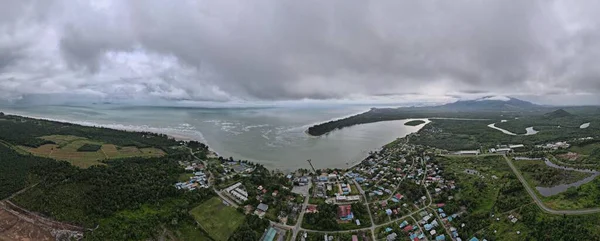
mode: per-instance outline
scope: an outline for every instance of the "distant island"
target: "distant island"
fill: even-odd
[[[404,125],[409,126],[417,126],[427,122],[423,121],[424,120],[412,120],[414,121],[409,121],[405,123],[404,124]]]

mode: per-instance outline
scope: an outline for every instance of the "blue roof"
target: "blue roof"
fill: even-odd
[[[431,230],[433,228],[431,224],[425,224],[424,227],[427,231]]]
[[[437,236],[436,239],[437,241],[441,241],[445,240],[445,235],[442,234],[442,235]]]
[[[479,241],[479,239],[475,237],[473,237],[468,241]]]
[[[271,227],[270,227],[262,240],[263,241],[273,241],[274,238],[277,232],[276,231],[276,230]]]
[[[401,228],[403,228],[408,225],[408,222],[407,221],[403,221],[399,226]]]
[[[389,227],[386,227],[385,231],[388,232],[392,231],[393,229]]]

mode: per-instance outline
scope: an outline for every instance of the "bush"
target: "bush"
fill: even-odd
[[[80,152],[95,152],[100,150],[101,149],[101,145],[93,144],[84,144],[84,145],[78,148],[77,151]]]

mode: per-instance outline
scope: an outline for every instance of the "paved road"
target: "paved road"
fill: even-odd
[[[304,202],[295,226],[293,227],[292,228],[292,232],[293,232],[291,240],[294,241],[295,241],[299,231],[300,231],[303,220],[304,215],[309,202],[310,194],[306,196]],[[309,181],[309,190],[312,185],[312,181]]]
[[[227,196],[225,195],[220,191],[216,189],[214,184],[213,181],[214,174],[210,173],[208,181],[208,185],[211,186],[212,186],[213,191],[222,199],[228,202],[232,207],[237,208],[239,207],[236,202],[232,200]],[[197,157],[191,148],[187,147],[186,147],[189,151],[191,155],[197,161],[201,161],[207,168],[207,163]]]
[[[507,156],[504,156],[504,158],[508,164],[519,180],[525,188],[528,193],[533,199],[539,208],[546,212],[551,214],[566,215],[582,215],[587,214],[600,213],[600,208],[587,209],[571,210],[555,210],[548,207],[541,201],[534,190],[530,186],[525,179]]]

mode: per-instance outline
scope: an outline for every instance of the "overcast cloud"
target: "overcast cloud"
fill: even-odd
[[[313,99],[353,99],[407,96],[423,96],[438,100],[446,96],[495,95],[529,96],[533,99],[548,103],[567,97],[576,102],[599,103],[600,88],[600,1],[375,1],[357,0],[329,1],[243,0],[233,1],[93,0],[0,0],[0,99],[15,99],[32,94],[68,94],[87,95],[110,99],[131,99],[158,98],[172,100],[207,101],[259,101]]]

